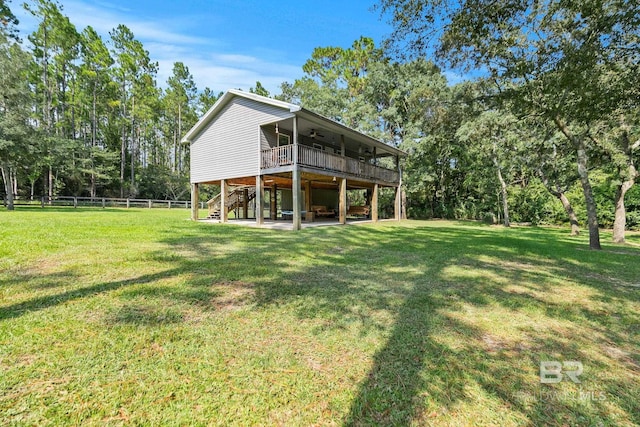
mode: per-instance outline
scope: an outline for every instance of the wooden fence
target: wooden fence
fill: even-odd
[[[35,200],[14,198],[14,206],[39,206],[43,208],[47,206],[97,207],[104,208],[110,207],[127,208],[166,208],[170,209],[175,208],[191,209],[191,201],[171,200],[138,199],[134,198],[97,198],[85,197],[60,196],[51,198],[45,197]],[[205,202],[199,202],[201,210],[205,208]],[[8,202],[4,199],[4,206]]]

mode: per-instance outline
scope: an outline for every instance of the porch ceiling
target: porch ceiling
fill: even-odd
[[[320,143],[331,146],[339,150],[341,146],[341,137],[344,136],[345,144],[346,149],[357,153],[360,149],[368,151],[364,154],[372,155],[372,150],[375,146],[377,157],[397,156],[404,157],[406,153],[368,136],[360,133],[339,123],[303,109],[295,114],[298,116],[298,134],[304,137],[307,142],[310,139],[315,139]],[[287,119],[282,121],[278,122],[279,129],[293,132],[293,119]]]
[[[301,180],[303,183],[310,181],[313,189],[338,189],[338,180],[334,181],[332,176],[303,172],[301,175]],[[291,173],[282,173],[284,174],[270,175],[264,175],[264,187],[267,188],[275,185],[280,188],[292,188],[292,178]],[[256,182],[255,176],[236,178],[227,180],[227,185],[234,186],[255,186]],[[360,189],[373,188],[373,184],[369,182],[352,179],[347,179],[347,189],[351,190],[356,189]],[[220,185],[220,181],[212,181],[201,184]]]

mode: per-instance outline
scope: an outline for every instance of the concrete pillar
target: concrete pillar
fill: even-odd
[[[256,195],[255,199],[256,219],[256,224],[259,226],[263,225],[264,221],[263,207],[264,193],[263,177],[259,174],[256,178]]]
[[[194,182],[191,186],[191,219],[196,222],[199,218],[199,184]],[[103,200],[103,208],[104,206],[104,198]]]
[[[340,224],[346,224],[347,202],[347,182],[346,178],[341,178],[339,186],[339,220]]]
[[[377,222],[378,220],[378,203],[379,187],[378,183],[375,183],[373,189],[371,201],[371,218],[372,222]]]

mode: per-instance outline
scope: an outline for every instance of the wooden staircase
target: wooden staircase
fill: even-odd
[[[226,208],[227,212],[243,207],[245,202],[244,197],[245,189],[247,192],[247,198],[246,203],[254,199],[256,195],[256,191],[254,186],[239,186],[234,188],[228,194],[226,202]],[[220,219],[221,215],[221,194],[219,194],[207,202],[208,208],[208,219]]]

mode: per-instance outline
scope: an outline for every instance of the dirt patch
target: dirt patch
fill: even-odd
[[[216,310],[231,311],[238,310],[251,304],[255,298],[255,284],[239,281],[233,281],[231,282],[224,282],[215,284],[212,288],[212,290],[219,294],[211,300],[211,304]]]
[[[611,358],[632,365],[635,369],[640,369],[640,363],[632,358],[630,353],[612,345],[603,345],[601,348],[606,355]]]

